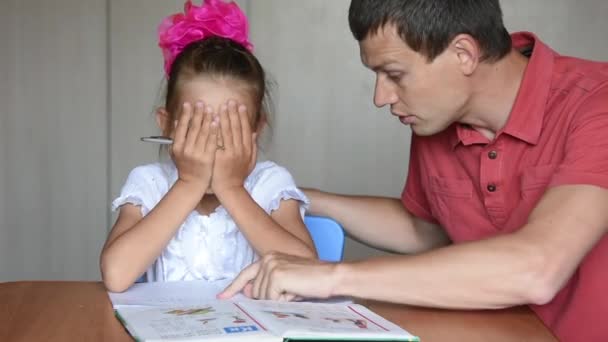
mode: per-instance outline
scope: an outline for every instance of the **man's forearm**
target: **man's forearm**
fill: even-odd
[[[351,196],[339,195],[312,190],[305,191],[312,200],[311,213],[315,215],[328,216],[340,222],[350,236],[376,248],[402,253],[416,253],[448,244],[449,240],[441,228],[417,219],[406,210],[399,199],[382,197],[360,196]]]
[[[374,259],[355,263],[344,263],[336,267],[333,278],[333,295],[350,296],[422,306],[457,309],[492,309],[532,303],[541,304],[547,297],[540,270],[544,267],[543,258],[535,249],[526,244],[519,243],[516,236],[503,236],[498,238],[446,247],[418,255]],[[383,291],[377,291],[380,285]]]

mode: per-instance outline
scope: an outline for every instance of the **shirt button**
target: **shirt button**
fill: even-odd
[[[490,192],[495,192],[497,189],[495,184],[488,184],[487,186],[487,190]]]
[[[489,152],[488,153],[488,157],[493,160],[497,158],[498,154],[496,151],[491,151]]]

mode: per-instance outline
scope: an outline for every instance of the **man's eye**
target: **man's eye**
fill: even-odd
[[[401,77],[402,77],[402,73],[387,73],[387,76],[392,80],[396,82],[400,81]]]

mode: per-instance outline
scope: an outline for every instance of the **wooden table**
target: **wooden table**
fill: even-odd
[[[96,282],[17,282],[0,284],[0,341],[131,341],[132,339],[114,316],[112,308],[103,285]],[[400,305],[376,302],[364,302],[369,308],[421,338],[423,342],[444,341],[490,342],[513,341],[557,341],[535,315],[527,307],[522,307],[497,311],[449,311],[417,308]]]

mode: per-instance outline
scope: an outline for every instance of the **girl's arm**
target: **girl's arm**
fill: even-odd
[[[199,202],[201,198],[200,191],[195,191],[190,185],[178,180],[170,190],[158,204],[149,214],[142,218],[140,207],[130,204],[122,206],[117,220],[102,251],[101,258],[101,272],[104,283],[108,290],[115,292],[122,292],[132,285],[158,257],[186,218]]]
[[[263,255],[273,251],[305,257],[316,257],[315,246],[301,217],[298,200],[282,200],[279,208],[268,215],[252,198],[245,188],[241,187],[230,191],[217,194],[219,200],[228,211],[241,231],[258,254]]]
[[[101,253],[100,267],[104,283],[110,291],[119,292],[124,291],[133,284],[158,257],[187,217],[196,207],[208,189],[211,180],[217,140],[217,125],[210,107],[205,111],[202,103],[198,103],[193,111],[191,104],[184,104],[175,132],[171,152],[179,173],[179,178],[164,197],[146,217],[142,217],[140,208],[130,204],[124,205]]]
[[[223,148],[217,151],[212,181],[212,189],[221,203],[228,211],[240,229],[258,254],[263,255],[271,251],[275,251],[307,257],[314,257],[316,253],[313,243],[301,218],[298,203],[293,200],[282,201],[279,208],[269,216],[252,198],[244,187],[244,181],[253,169],[255,165],[257,153],[256,138],[257,133],[253,133],[247,109],[244,105],[239,105],[234,101],[228,101],[227,105],[221,106],[219,114],[221,135],[223,142]]]

